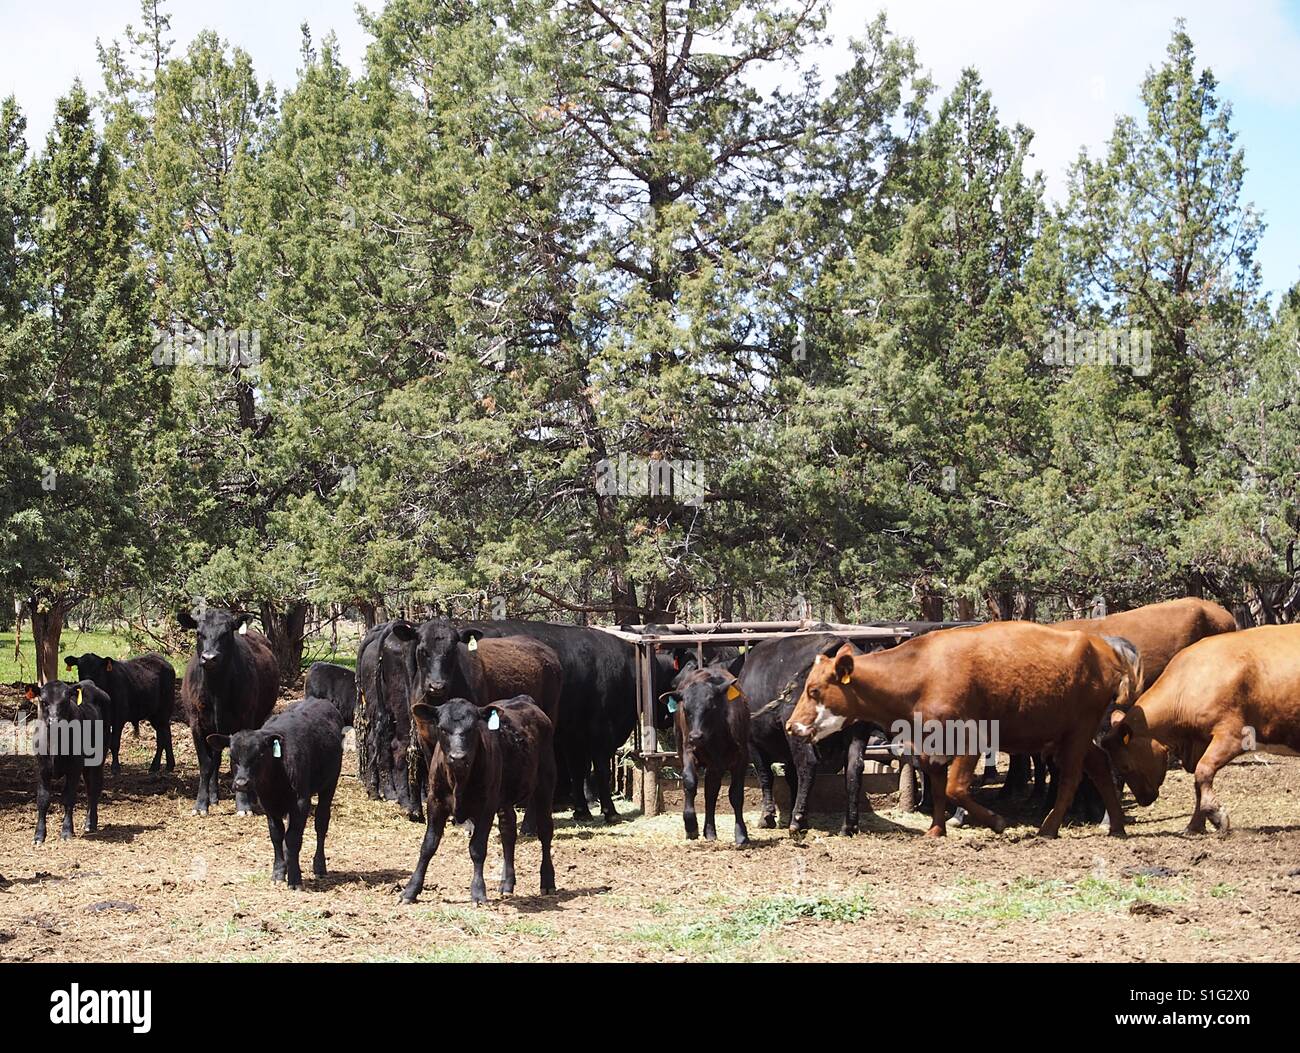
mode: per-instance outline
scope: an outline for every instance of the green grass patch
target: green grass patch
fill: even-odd
[[[665,952],[704,959],[731,959],[745,956],[747,950],[784,927],[804,921],[825,921],[839,923],[854,923],[870,915],[872,908],[865,891],[860,890],[843,895],[826,894],[814,896],[779,895],[748,900],[718,915],[681,922],[639,926],[627,934],[631,940],[652,945]],[[651,904],[651,912],[661,916],[669,912],[664,903]]]
[[[951,900],[932,909],[944,919],[987,918],[1006,920],[1038,920],[1083,912],[1120,911],[1139,901],[1166,903],[1185,900],[1183,890],[1155,884],[1156,879],[1140,877],[1118,882],[1090,876],[1074,882],[1057,879],[1018,877],[1007,884],[996,884],[970,879],[962,879],[949,889]]]

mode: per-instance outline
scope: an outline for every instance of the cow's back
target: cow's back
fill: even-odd
[[[478,649],[487,697],[491,701],[522,695],[529,695],[554,724],[558,723],[560,697],[564,682],[563,666],[554,649],[538,640],[524,636],[486,637],[479,642]]]

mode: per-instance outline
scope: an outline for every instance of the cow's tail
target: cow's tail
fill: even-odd
[[[1144,689],[1144,674],[1140,652],[1132,642],[1125,638],[1116,636],[1103,636],[1104,640],[1113,650],[1120,663],[1121,677],[1116,689],[1113,705],[1115,709],[1126,711],[1132,707]]]

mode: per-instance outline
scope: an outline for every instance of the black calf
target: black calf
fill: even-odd
[[[87,795],[87,811],[82,833],[98,830],[98,804],[103,782],[103,766],[109,726],[104,716],[110,705],[109,697],[90,680],[74,684],[58,681],[48,682],[38,690],[29,686],[25,697],[38,702],[37,753],[37,820],[33,844],[42,844],[46,839],[47,815],[52,796],[51,785],[54,778],[63,777],[63,821],[60,837],[65,840],[73,837],[73,812],[79,779],[84,779]]]
[[[427,826],[415,870],[402,893],[402,902],[414,903],[423,888],[427,867],[441,840],[447,819],[473,822],[469,850],[474,868],[471,896],[476,904],[487,900],[483,872],[489,835],[494,815],[499,819],[504,865],[500,891],[509,895],[515,888],[514,850],[516,838],[516,806],[526,806],[535,819],[542,848],[540,882],[542,894],[556,891],[551,849],[553,831],[552,804],[556,775],[552,723],[530,697],[522,695],[481,708],[460,697],[438,705],[419,700],[412,705],[412,718],[428,767]]]
[[[112,770],[115,774],[120,771],[118,752],[122,727],[128,722],[133,723],[137,736],[141,719],[148,722],[155,731],[156,749],[149,769],[151,773],[159,772],[164,752],[168,772],[174,769],[174,761],[171,722],[175,699],[176,673],[170,662],[162,655],[151,653],[133,659],[117,660],[88,653],[80,656],[65,656],[65,668],[77,668],[79,678],[92,681],[110,697],[110,722],[116,721],[111,734]]]
[[[327,873],[324,846],[342,760],[342,726],[336,707],[326,699],[307,698],[266,721],[260,729],[240,731],[232,736],[209,734],[207,744],[214,751],[230,747],[234,788],[237,794],[255,792],[265,812],[274,849],[273,881],[287,880],[289,889],[301,889],[300,855],[303,835],[313,796],[318,796],[315,817],[317,844],[312,873],[319,878]]]

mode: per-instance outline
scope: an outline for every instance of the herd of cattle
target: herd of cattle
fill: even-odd
[[[715,839],[715,807],[724,776],[729,776],[737,845],[747,843],[743,785],[752,763],[762,790],[761,826],[776,826],[772,765],[782,763],[791,791],[791,830],[805,829],[809,792],[818,769],[845,772],[847,799],[842,833],[856,834],[865,747],[900,721],[994,724],[1011,764],[1003,794],[1024,783],[1031,763],[1053,774],[1053,800],[1039,834],[1055,836],[1086,775],[1105,810],[1110,835],[1125,832],[1119,792],[1126,782],[1140,805],[1153,803],[1172,758],[1195,775],[1196,803],[1189,831],[1203,831],[1207,819],[1225,833],[1230,821],[1212,786],[1216,771],[1246,750],[1300,751],[1300,625],[1238,629],[1230,613],[1212,603],[1188,597],[1101,618],[1060,623],[1000,622],[953,627],[913,624],[904,643],[860,646],[820,628],[742,648],[694,648],[662,645],[653,668],[656,725],[675,732],[681,759],[686,837],[697,838],[696,792],[704,779],[706,839]],[[469,824],[473,901],[486,899],[483,872],[489,832],[497,820],[504,859],[501,892],[513,892],[517,806],[542,847],[541,890],[554,891],[552,810],[566,802],[576,820],[590,820],[589,792],[612,822],[611,765],[636,723],[636,655],[630,644],[600,629],[529,621],[390,621],[369,631],[359,646],[356,670],[318,662],[307,673],[303,699],[272,716],[278,693],[277,667],[266,638],[249,629],[250,614],[211,610],[178,618],[197,638],[180,687],[181,710],[191,729],[200,771],[193,814],[202,815],[218,802],[221,756],[229,749],[236,812],[247,816],[260,803],[274,848],[273,878],[301,888],[300,853],[306,822],[316,798],[314,875],[326,873],[324,845],[342,762],[344,728],[355,726],[359,776],[370,797],[394,801],[427,827],[403,901],[414,902],[448,821]],[[84,779],[88,800],[84,829],[95,831],[105,755],[116,774],[123,726],[150,722],[158,741],[150,772],[174,768],[171,734],[176,674],[160,654],[118,661],[89,654],[65,659],[79,679],[28,689],[43,722],[99,722],[107,737],[99,756],[39,754],[35,843],[44,841],[54,778],[64,777],[62,837],[71,837],[77,785]],[[1006,822],[972,794],[978,752],[947,756],[903,742],[902,753],[923,778],[932,817],[930,836],[943,836],[951,802],[964,817],[1002,831]]]

